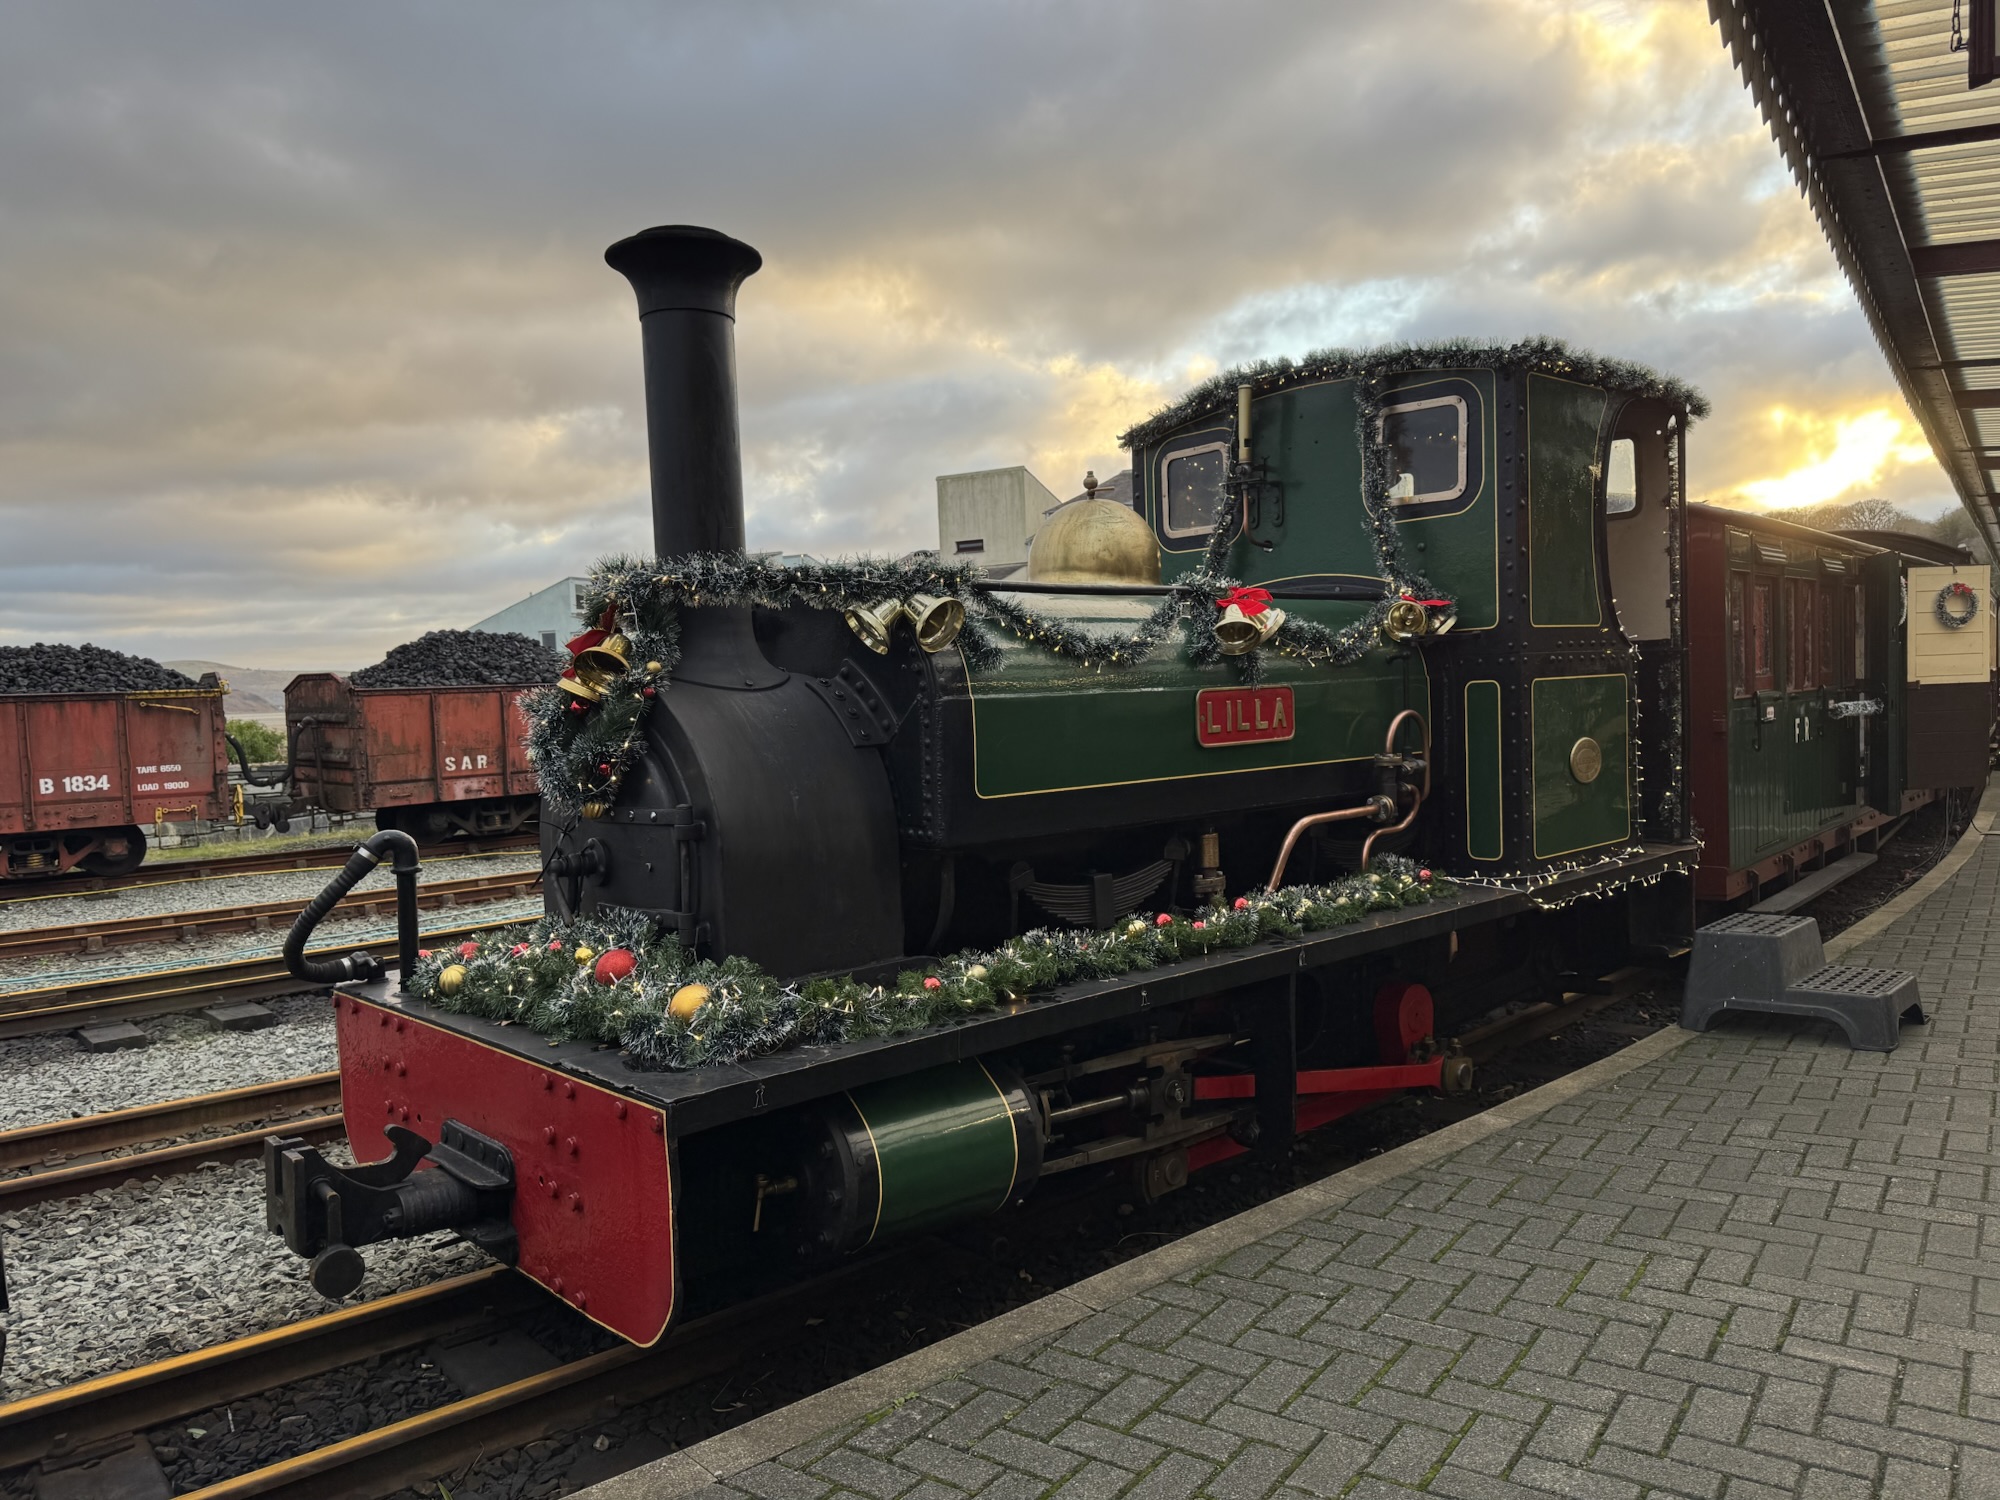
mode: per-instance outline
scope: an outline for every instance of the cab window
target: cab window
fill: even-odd
[[[1463,397],[1448,395],[1384,408],[1379,435],[1389,454],[1393,498],[1397,504],[1410,505],[1457,499],[1465,492],[1467,481],[1467,406]]]
[[[1217,442],[1165,454],[1161,461],[1161,492],[1164,498],[1164,532],[1169,537],[1205,536],[1213,529],[1222,509],[1227,468],[1228,444]]]
[[[1605,512],[1609,517],[1634,513],[1638,507],[1636,444],[1635,439],[1622,437],[1613,440],[1610,447],[1606,472]]]

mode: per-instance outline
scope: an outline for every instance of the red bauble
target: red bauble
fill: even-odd
[[[1248,899],[1244,897],[1237,897],[1233,904],[1233,909],[1239,911],[1246,910],[1249,905]]]
[[[1196,930],[1202,930],[1206,928],[1206,924],[1205,920],[1197,919],[1191,923],[1192,928]]]
[[[468,940],[458,945],[457,951],[460,957],[469,960],[477,954],[478,946],[476,942]]]
[[[1164,912],[1157,915],[1155,920],[1156,926],[1163,927],[1171,925],[1173,919],[1170,914]]]
[[[572,699],[568,705],[569,711],[574,714],[581,715],[588,712],[588,705],[579,699]]]
[[[510,956],[517,959],[525,956],[531,951],[528,943],[517,943],[510,949]]]
[[[431,955],[431,950],[427,949],[418,949],[418,956],[420,959],[429,958]]]
[[[649,686],[642,689],[642,696],[647,699],[653,699],[656,695],[656,688]]]
[[[620,947],[607,950],[598,956],[593,967],[593,976],[599,984],[610,985],[632,974],[636,968],[636,956],[629,950]]]
[[[559,951],[563,948],[563,943],[561,939],[551,939],[547,945],[547,951],[554,952]]]
[[[927,991],[934,991],[942,988],[942,980],[935,976],[924,978],[923,985]]]
[[[1418,871],[1418,876],[1421,881],[1429,882],[1433,877],[1433,872],[1427,868],[1423,868]]]

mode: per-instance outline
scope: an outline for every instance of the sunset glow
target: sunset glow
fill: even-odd
[[[1849,416],[1833,416],[1774,407],[1767,415],[1774,449],[1799,455],[1794,466],[1775,477],[1748,481],[1740,485],[1741,498],[1775,509],[1789,509],[1843,499],[1865,499],[1883,480],[1906,466],[1930,462],[1933,454],[1915,423],[1883,406]]]

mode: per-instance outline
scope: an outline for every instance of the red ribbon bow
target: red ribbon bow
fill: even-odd
[[[1268,590],[1255,587],[1236,587],[1216,601],[1218,609],[1225,609],[1234,604],[1247,617],[1253,618],[1267,609],[1273,597]]]
[[[1444,608],[1449,606],[1449,601],[1445,599],[1417,599],[1408,592],[1402,592],[1399,597],[1404,601],[1413,602],[1429,608]]]

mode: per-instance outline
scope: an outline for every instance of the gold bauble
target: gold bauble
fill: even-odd
[[[1026,573],[1027,580],[1036,582],[1158,584],[1161,577],[1160,550],[1150,524],[1130,507],[1108,500],[1087,499],[1063,505],[1044,518],[1031,544]]]
[[[658,661],[648,661],[645,665],[646,671],[651,675],[658,675],[663,669],[663,664]]]
[[[975,964],[969,967],[966,972],[967,978],[976,981],[982,981],[988,977],[988,970],[985,965]]]
[[[443,969],[438,976],[438,987],[440,992],[448,996],[458,992],[467,976],[467,968],[462,964],[453,964]]]
[[[574,953],[575,962],[580,966],[588,964],[595,956],[594,950],[587,946],[579,946]]]
[[[669,1012],[672,1017],[684,1023],[689,1022],[698,1010],[710,999],[711,993],[708,986],[700,983],[690,983],[676,990],[669,1003]]]

